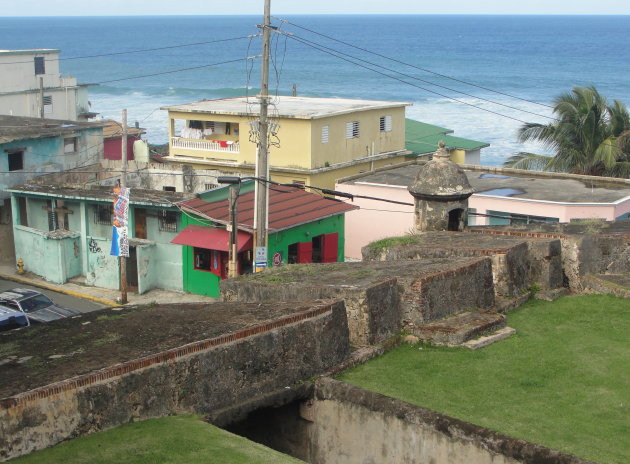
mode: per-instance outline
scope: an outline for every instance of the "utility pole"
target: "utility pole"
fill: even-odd
[[[127,124],[127,109],[122,109],[122,145],[121,150],[122,166],[121,187],[122,189],[126,188],[127,162],[127,135],[128,131]],[[126,269],[127,262],[125,256],[119,256],[120,275],[121,303],[126,305],[127,301],[127,267]]]
[[[264,9],[264,23],[261,27],[263,40],[261,82],[259,128],[259,136],[256,165],[257,173],[257,180],[255,191],[256,214],[255,235],[255,245],[256,249],[255,266],[256,271],[262,270],[266,265],[267,252],[268,190],[267,178],[268,174],[268,87],[269,69],[270,35],[271,28],[270,19],[270,0],[265,0]],[[264,265],[261,263],[264,258]]]
[[[234,278],[238,276],[238,268],[237,259],[238,255],[237,248],[237,202],[238,194],[237,187],[232,184],[229,188],[229,201],[230,227],[229,252],[228,278]]]

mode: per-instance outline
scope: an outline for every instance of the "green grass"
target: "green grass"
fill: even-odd
[[[150,420],[120,426],[114,429],[65,442],[51,448],[9,461],[18,464],[48,464],[52,463],[75,464],[198,464],[214,464],[267,463],[281,464],[302,462],[208,424],[193,416],[177,416]]]
[[[410,245],[422,243],[422,237],[418,235],[414,235],[410,234],[405,236],[393,237],[386,238],[373,242],[372,242],[367,245],[370,249],[375,250],[379,250],[395,246]]]
[[[630,301],[609,296],[591,295],[576,297],[565,297],[554,302],[532,301],[508,315],[508,325],[517,329],[517,334],[506,340],[476,351],[464,349],[403,344],[378,358],[344,373],[338,378],[346,382],[465,420],[511,436],[517,437],[601,463],[628,463],[630,454]]]

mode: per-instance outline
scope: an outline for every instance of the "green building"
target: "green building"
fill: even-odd
[[[298,188],[283,186],[274,186],[269,190],[268,255],[268,266],[279,266],[292,263],[335,262],[344,260],[344,213],[358,207],[337,200],[310,193]],[[229,221],[228,187],[197,194],[197,198],[178,203],[178,207],[183,211],[182,220],[183,229],[171,242],[183,245],[182,256],[184,291],[215,297],[219,297],[219,281],[227,277],[229,233],[227,229]],[[254,220],[254,202],[253,181],[242,182],[237,202],[237,227],[238,273],[242,274],[252,272]]]

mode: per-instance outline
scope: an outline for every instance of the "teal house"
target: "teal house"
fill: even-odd
[[[345,212],[356,209],[354,205],[308,192],[300,188],[284,186],[272,186],[269,191],[268,252],[268,266],[278,266],[295,263],[326,262],[344,261],[344,226]],[[229,233],[227,229],[229,221],[228,187],[197,194],[197,198],[181,202],[177,205],[186,213],[182,217],[182,231],[171,241],[182,246],[182,268],[184,291],[215,297],[219,297],[219,281],[227,277]],[[241,190],[237,202],[237,227],[238,273],[242,274],[252,272],[254,219],[254,202],[253,181],[241,183]]]
[[[7,190],[11,195],[13,226],[16,259],[23,259],[25,270],[39,275],[52,282],[64,283],[70,279],[89,285],[113,289],[120,289],[119,275],[120,271],[118,258],[110,255],[112,232],[113,192],[111,187],[100,187],[41,185],[27,184]],[[129,233],[130,257],[126,260],[129,291],[143,293],[153,288],[183,291],[182,260],[181,246],[170,243],[182,228],[180,210],[173,204],[184,199],[184,194],[167,191],[132,189],[130,195],[128,229]]]

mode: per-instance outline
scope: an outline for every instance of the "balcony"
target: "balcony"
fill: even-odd
[[[175,149],[179,148],[189,150],[195,150],[207,152],[236,153],[240,153],[240,146],[238,142],[231,142],[212,140],[189,139],[180,137],[171,137],[171,148]]]

